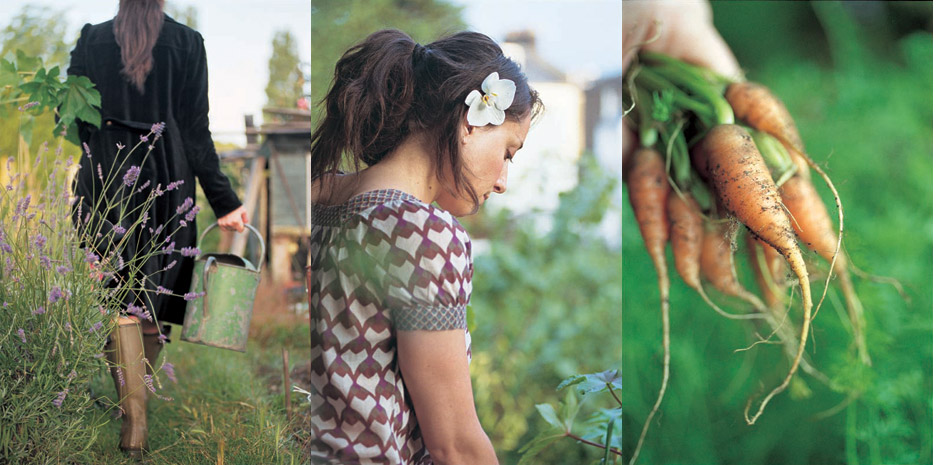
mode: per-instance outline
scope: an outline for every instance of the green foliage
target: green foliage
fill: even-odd
[[[761,345],[742,353],[733,351],[751,345],[754,326],[718,317],[671,271],[672,372],[667,392],[639,458],[642,464],[729,463],[932,464],[932,197],[932,73],[933,41],[931,33],[916,30],[894,38],[866,34],[865,29],[848,26],[820,30],[818,26],[851,20],[838,6],[792,2],[713,2],[715,22],[752,80],[765,84],[785,102],[796,121],[808,152],[835,181],[845,209],[845,251],[858,269],[899,279],[911,299],[908,304],[892,286],[854,277],[866,313],[868,346],[873,366],[863,366],[854,354],[842,297],[834,281],[817,317],[806,350],[814,365],[831,379],[828,385],[802,373],[793,379],[797,386],[775,398],[755,426],[746,425],[742,415],[748,399],[775,386],[790,366],[777,346]],[[644,421],[656,397],[662,369],[659,298],[652,266],[629,208],[624,214],[625,293],[624,404],[624,451],[633,450]],[[825,34],[839,34],[832,44],[853,43],[847,52],[826,47]],[[835,211],[830,191],[820,183],[814,182],[829,211]],[[723,297],[718,303],[733,310],[744,309],[739,303]],[[748,261],[741,259],[739,273],[744,279],[750,276]],[[888,55],[874,54],[870,41],[891,51]],[[810,253],[811,259],[824,275],[826,264]],[[813,296],[820,295],[820,283],[814,284]],[[823,9],[821,21],[811,9]],[[847,59],[837,59],[843,53],[853,54]]]
[[[556,398],[554,386],[575,373],[588,373],[620,365],[621,291],[621,255],[598,235],[597,226],[611,206],[611,198],[618,182],[599,167],[593,156],[587,153],[582,155],[578,166],[579,182],[574,189],[561,195],[559,208],[550,215],[518,220],[505,213],[483,210],[483,219],[470,218],[465,221],[477,250],[483,245],[484,251],[475,252],[472,304],[476,324],[472,345],[472,378],[479,417],[503,463],[517,463],[523,452],[536,456],[536,463],[551,464],[581,463],[601,456],[601,451],[586,450],[571,440],[548,445],[553,433],[540,430],[541,421],[538,405]],[[594,413],[595,407],[587,405],[582,408],[585,418]],[[567,402],[564,406],[569,413],[572,405]],[[548,446],[548,452],[534,452]]]
[[[57,113],[58,120],[52,131],[52,137],[65,132],[68,142],[78,145],[76,119],[100,127],[101,118],[98,109],[101,103],[100,95],[90,80],[83,76],[69,76],[63,81],[60,77],[60,68],[56,66],[48,70],[44,67],[41,58],[29,56],[17,49],[15,63],[0,58],[0,84],[5,85],[0,91],[0,115],[8,116],[14,111],[27,111],[33,115]],[[26,144],[30,144],[31,128],[27,123],[25,135],[22,127],[18,128]]]
[[[297,100],[303,97],[304,75],[300,66],[301,61],[298,55],[297,45],[293,36],[289,31],[277,31],[274,36],[272,43],[273,49],[269,62],[269,80],[265,91],[268,99],[267,105],[282,108],[295,108]]]
[[[316,49],[311,58],[310,75],[312,101],[316,103],[323,99],[333,79],[335,65],[345,51],[372,33],[384,28],[395,28],[404,31],[421,43],[428,43],[446,34],[463,30],[465,25],[461,18],[461,8],[439,0],[353,0],[337,2],[328,0],[312,0],[312,43],[316,44]],[[313,123],[320,117],[314,110]]]
[[[61,70],[65,69],[74,39],[66,40],[65,36],[66,24],[63,11],[56,11],[48,8],[31,5],[23,7],[17,15],[10,19],[0,32],[0,57],[14,64],[19,60],[17,50],[22,52],[19,56],[28,57],[43,57],[47,71],[57,67]],[[4,156],[15,154],[21,149],[24,153],[35,153],[40,147],[42,141],[47,140],[56,124],[53,114],[47,112],[37,117],[25,118],[19,113],[11,113],[10,108],[15,109],[28,102],[24,101],[13,103],[7,102],[9,89],[7,85],[15,87],[29,76],[17,76],[5,70],[0,72],[0,140],[0,153]],[[33,64],[22,63],[18,65],[20,71],[35,71],[38,67],[38,58],[32,58]],[[33,138],[33,133],[41,136]],[[25,142],[21,142],[21,134]]]

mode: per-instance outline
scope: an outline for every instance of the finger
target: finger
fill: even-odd
[[[248,214],[245,209],[241,214],[242,222],[245,224],[249,224],[249,218]]]

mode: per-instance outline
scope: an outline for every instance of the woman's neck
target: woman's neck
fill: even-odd
[[[425,203],[433,203],[440,193],[440,186],[434,168],[434,161],[424,137],[416,135],[410,135],[399,146],[389,153],[378,163],[360,172],[355,176],[358,182],[352,195],[379,189],[395,189],[409,193]]]

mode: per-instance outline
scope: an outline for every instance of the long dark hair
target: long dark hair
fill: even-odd
[[[465,119],[468,108],[464,101],[471,90],[480,90],[482,81],[492,72],[498,72],[500,79],[511,79],[517,85],[514,101],[506,111],[506,118],[517,121],[541,111],[542,103],[517,64],[506,57],[499,46],[486,35],[473,32],[461,32],[438,40],[425,46],[417,44],[410,36],[398,30],[380,30],[349,49],[336,64],[334,80],[323,102],[327,113],[312,135],[312,179],[325,179],[325,175],[337,173],[346,156],[357,171],[363,164],[374,165],[413,133],[424,132],[433,147],[437,176],[443,180],[447,166],[453,175],[455,193],[466,192],[477,206],[479,198],[465,178],[462,161],[458,155],[458,130]]]
[[[114,32],[116,41],[120,48],[123,67],[121,74],[143,94],[144,86],[146,78],[153,66],[152,50],[158,38],[164,20],[163,11],[165,0],[120,0],[118,13],[114,20]]]

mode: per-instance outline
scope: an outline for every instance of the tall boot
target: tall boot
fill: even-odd
[[[105,353],[112,366],[111,371],[119,399],[119,405],[123,413],[119,447],[133,457],[142,457],[142,453],[147,447],[147,417],[146,412],[147,388],[143,377],[146,373],[144,358],[144,350],[139,322],[133,319],[121,317],[117,327],[111,335],[105,349]]]
[[[163,347],[164,343],[159,341],[159,333],[144,333],[142,335],[143,345],[145,356],[148,362],[146,365],[146,371],[148,375],[152,376],[158,360],[158,356]],[[168,337],[171,331],[171,326],[167,325],[162,325],[162,334],[167,337],[166,342],[168,342]]]

